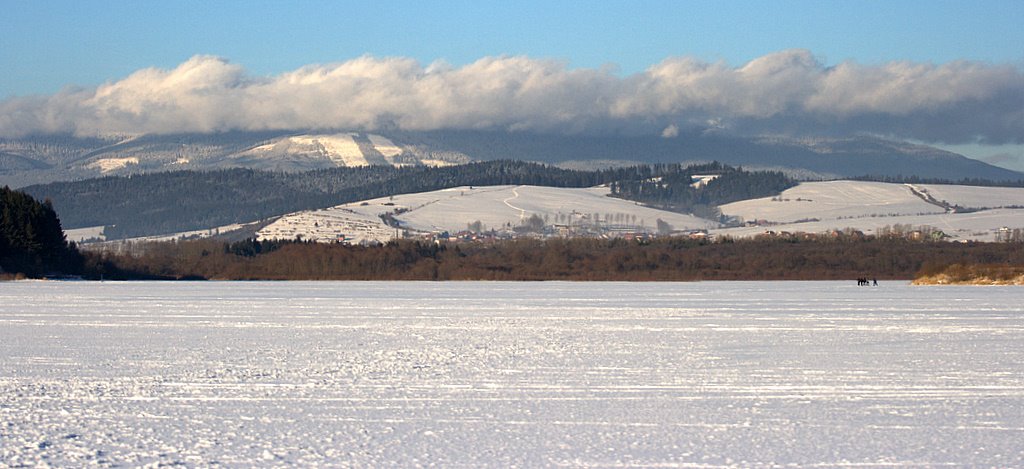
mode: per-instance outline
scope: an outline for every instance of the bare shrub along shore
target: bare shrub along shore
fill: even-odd
[[[1024,252],[1017,243],[975,243],[919,242],[895,239],[821,237],[801,240],[741,240],[699,241],[680,238],[663,238],[644,243],[623,240],[580,239],[516,240],[487,244],[440,244],[406,241],[371,247],[291,241],[247,241],[228,243],[210,240],[154,243],[137,246],[132,254],[87,253],[86,276],[109,278],[275,280],[568,280],[685,281],[708,280],[838,280],[867,278],[912,280],[920,272],[939,272],[952,264],[979,264],[1024,265]]]
[[[949,285],[953,284],[964,285],[1024,285],[1024,265],[1007,265],[977,264],[973,265],[963,264],[956,264],[940,269],[923,269],[914,280],[913,285]]]

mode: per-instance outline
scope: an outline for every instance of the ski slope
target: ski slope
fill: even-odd
[[[260,162],[265,164],[275,162],[296,164],[298,168],[310,169],[317,167],[316,163],[326,163],[331,166],[342,167],[354,167],[375,164],[386,164],[396,166],[419,164],[430,166],[445,166],[470,160],[464,155],[447,155],[449,161],[443,153],[426,151],[415,146],[407,147],[400,145],[385,137],[375,134],[365,134],[348,132],[329,134],[310,134],[281,137],[231,156],[228,158],[238,161],[244,160],[252,164]]]
[[[369,134],[367,137],[377,152],[381,153],[390,164],[395,164],[393,158],[402,154],[404,150],[385,137],[373,134]]]
[[[270,143],[259,146],[241,153],[240,156],[251,156],[259,158],[266,158],[288,156],[303,156],[328,159],[338,166],[365,166],[369,164],[350,132],[326,135],[304,135],[282,138]]]
[[[852,282],[576,283],[559,282],[18,282],[0,283],[0,461],[4,467],[242,467],[265,466],[336,467],[1023,467],[1024,459],[1024,315],[1019,287],[917,287],[883,281],[881,287],[858,287]]]

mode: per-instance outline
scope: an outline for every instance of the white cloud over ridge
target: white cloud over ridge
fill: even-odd
[[[271,77],[251,76],[244,68],[218,57],[196,56],[170,70],[148,68],[95,88],[70,88],[50,96],[17,97],[0,102],[0,135],[9,137],[41,133],[72,133],[76,134],[212,132],[235,130],[372,130],[499,129],[573,133],[615,131],[659,135],[670,126],[701,127],[710,121],[738,132],[831,135],[878,133],[930,142],[1024,143],[1024,72],[1013,66],[964,61],[941,64],[896,62],[868,66],[849,61],[828,67],[806,50],[789,50],[763,56],[739,67],[685,57],[669,58],[637,74],[621,77],[611,69],[571,69],[561,62],[517,56],[486,57],[459,68],[440,62],[424,66],[411,59],[363,57],[335,64],[312,65]]]

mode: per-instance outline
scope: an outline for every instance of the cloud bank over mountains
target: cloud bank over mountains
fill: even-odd
[[[17,97],[0,102],[0,136],[14,137],[42,133],[72,133],[77,134],[211,132],[235,130],[368,130],[498,129],[566,133],[646,133],[675,139],[681,129],[723,128],[739,133],[768,133],[792,135],[844,135],[870,133],[937,143],[1024,144],[1024,72],[1015,66],[963,61],[940,64],[905,62],[865,65],[849,61],[828,67],[806,50],[789,50],[763,56],[739,67],[685,57],[669,58],[635,75],[619,76],[613,67],[597,69],[569,68],[562,62],[517,56],[486,57],[460,68],[439,62],[424,66],[411,59],[363,57],[336,64],[312,65],[271,77],[253,76],[241,66],[218,57],[196,56],[170,70],[148,68],[94,88],[68,88],[54,95]]]

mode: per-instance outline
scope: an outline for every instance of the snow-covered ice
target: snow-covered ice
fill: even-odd
[[[881,287],[858,287],[852,282],[588,283],[405,282],[9,282],[0,284],[0,466],[270,465],[499,467],[532,466],[756,467],[761,466],[968,466],[1021,467],[1024,461],[1024,293],[1019,287],[911,287],[902,282],[883,282]]]

